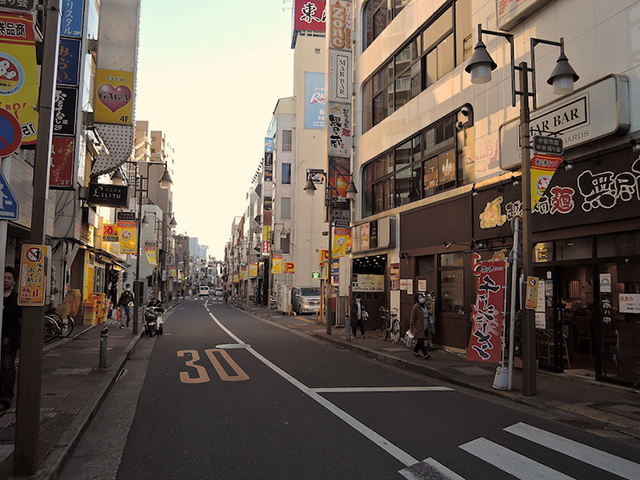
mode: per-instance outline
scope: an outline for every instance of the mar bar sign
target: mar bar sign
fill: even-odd
[[[105,184],[91,183],[89,185],[88,203],[94,205],[99,205],[113,207],[127,207],[128,195],[128,187],[126,186]]]

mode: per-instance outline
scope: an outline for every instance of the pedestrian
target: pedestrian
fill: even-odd
[[[0,364],[0,410],[6,410],[10,408],[13,399],[16,376],[16,370],[15,363],[20,345],[21,323],[21,308],[18,304],[18,293],[12,289],[16,282],[16,272],[12,267],[5,267],[4,282],[4,293],[2,335],[2,350]]]
[[[416,341],[416,345],[413,351],[414,356],[421,356],[418,352],[420,349],[426,360],[430,359],[425,343],[426,336],[425,331],[427,330],[429,322],[429,312],[426,303],[425,294],[419,293],[416,296],[416,302],[412,308],[410,319],[410,331]]]
[[[124,329],[122,328],[128,327],[131,320],[132,314],[132,308],[134,305],[134,301],[135,297],[133,291],[132,293],[130,284],[126,284],[125,289],[122,293],[118,302],[118,306],[120,310],[120,324],[119,328]]]
[[[352,302],[351,309],[352,329],[353,337],[356,338],[357,327],[360,327],[361,334],[361,338],[365,338],[364,322],[368,317],[368,313],[364,304],[362,301],[360,294],[356,294],[354,301]]]

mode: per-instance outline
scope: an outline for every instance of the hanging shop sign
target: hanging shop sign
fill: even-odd
[[[332,252],[332,258],[339,258],[345,256],[349,247],[351,243],[350,233],[350,229],[346,228],[335,228],[334,230]]]
[[[351,106],[346,104],[333,104],[329,113],[328,124],[328,138],[329,136],[328,151],[328,155],[346,156],[350,156],[352,147],[351,124]]]
[[[476,301],[472,308],[471,316],[472,328],[467,353],[467,360],[497,363],[501,360],[501,355],[504,314],[504,292],[506,276],[505,271],[506,265],[503,259],[482,261],[479,254],[474,253],[473,264],[473,271],[476,281]]]
[[[283,262],[282,255],[280,254],[275,254],[272,256],[272,260],[271,273],[274,274],[278,275],[282,274],[283,270]]]
[[[12,113],[19,121],[22,131],[22,145],[28,145],[35,144],[37,140],[37,129],[38,117],[36,109],[39,89],[39,79],[36,62],[35,39],[32,17],[15,14],[0,12],[0,25],[4,28],[0,29],[0,107]],[[0,5],[0,9],[4,6]]]
[[[102,69],[98,69],[96,76],[96,97],[94,119],[95,123],[101,123],[127,125],[132,125],[134,76],[133,72]]]
[[[75,143],[75,138],[52,135],[52,141],[49,189],[55,189],[68,190],[74,188],[74,165]]]
[[[532,208],[534,208],[547,189],[554,174],[562,161],[562,157],[537,154],[531,158],[531,201]]]
[[[120,250],[120,254],[135,254],[136,252],[137,239],[136,238],[136,221],[118,221],[119,242]]]
[[[157,247],[155,241],[146,241],[144,249],[147,257],[148,262],[150,265],[157,266]]]
[[[118,234],[118,230],[117,225],[105,223],[102,230],[102,238],[103,242],[118,242],[119,239]]]
[[[70,38],[61,38],[59,45],[57,76],[57,85],[78,87],[79,82],[80,52],[81,46],[81,40]]]
[[[625,76],[610,75],[569,95],[531,112],[530,131],[532,135],[548,135],[552,133],[562,140],[565,150],[612,135],[624,135],[629,129],[630,122],[629,105],[628,80]],[[521,165],[519,124],[519,118],[500,126],[500,167],[508,170],[518,169]]]
[[[76,116],[77,94],[77,89],[73,88],[65,88],[57,87],[55,93],[53,127],[53,134],[60,135],[75,135],[76,129]]]
[[[284,273],[291,273],[291,274],[295,273],[295,262],[284,262]]]
[[[258,263],[256,262],[251,262],[249,268],[249,277],[252,278],[256,278],[258,275]]]
[[[114,207],[127,207],[129,197],[128,194],[128,186],[107,184],[90,183],[87,201],[89,204],[96,205],[100,205]]]
[[[81,38],[82,36],[83,4],[83,0],[63,0],[61,8],[62,15],[60,29],[60,35],[68,37]]]

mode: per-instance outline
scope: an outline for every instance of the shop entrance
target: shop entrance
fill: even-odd
[[[581,266],[564,266],[560,268],[560,305],[563,320],[562,331],[569,359],[566,367],[577,372],[582,371],[589,375],[594,375],[596,367],[595,360],[596,345],[594,289],[594,281],[593,268],[590,264]]]

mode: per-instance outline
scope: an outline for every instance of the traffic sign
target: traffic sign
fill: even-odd
[[[0,171],[0,220],[18,220],[18,203],[5,178]]]
[[[4,108],[0,108],[0,157],[8,156],[16,151],[20,146],[22,142],[22,131],[21,126],[17,119],[14,115]]]
[[[533,148],[534,152],[544,154],[563,156],[563,139],[555,137],[540,136],[534,135],[533,138]]]

